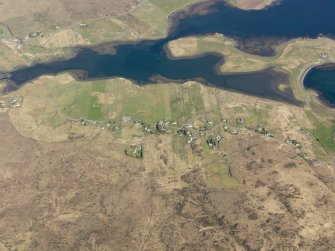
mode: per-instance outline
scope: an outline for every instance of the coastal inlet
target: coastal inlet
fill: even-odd
[[[32,65],[10,72],[9,80],[19,86],[24,83],[46,74],[57,74],[68,70],[81,79],[94,79],[120,77],[132,80],[138,84],[151,84],[164,81],[184,82],[188,80],[196,80],[208,85],[239,92],[263,98],[297,104],[301,103],[295,99],[289,84],[289,75],[270,68],[256,72],[228,74],[219,72],[218,65],[224,63],[224,58],[216,54],[208,54],[193,58],[173,59],[167,56],[165,48],[170,41],[187,36],[201,36],[210,34],[219,33],[237,40],[240,48],[253,53],[269,56],[275,54],[272,47],[267,48],[264,44],[268,41],[275,43],[288,39],[303,37],[317,38],[321,34],[335,36],[335,0],[323,0],[321,5],[318,1],[306,0],[282,0],[279,4],[257,11],[247,11],[232,7],[222,1],[203,2],[192,6],[186,10],[173,14],[170,18],[170,29],[167,37],[155,40],[145,40],[134,43],[104,44],[116,50],[114,54],[97,53],[93,48],[75,48],[77,55],[70,59]],[[253,41],[254,47],[248,45],[248,41]]]
[[[308,71],[303,81],[305,87],[316,91],[319,93],[320,99],[329,105],[333,107],[335,107],[335,64],[325,64],[323,65],[317,66]]]

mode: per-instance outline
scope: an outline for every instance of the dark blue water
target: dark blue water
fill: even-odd
[[[134,81],[139,84],[157,83],[161,81],[168,82],[172,80],[177,81],[182,81],[190,79],[197,80],[205,84],[249,94],[260,97],[297,104],[292,92],[289,88],[283,93],[277,89],[279,84],[288,82],[286,74],[269,69],[258,72],[242,74],[219,74],[215,68],[222,62],[222,57],[215,54],[209,54],[194,58],[188,58],[176,60],[169,59],[163,49],[160,54],[152,52],[147,41],[136,45],[130,44],[120,45],[116,46],[117,52],[115,55],[107,54],[100,54],[90,49],[82,49],[77,56],[71,59],[62,61],[58,61],[45,64],[39,64],[32,67],[25,68],[12,72],[11,80],[19,85],[29,80],[45,74],[52,74],[67,71],[75,71],[74,74],[81,79],[97,79],[115,77],[123,77]]]
[[[284,0],[280,4],[264,10],[256,11],[245,11],[231,7],[221,2],[215,2],[196,5],[188,10],[174,15],[171,19],[172,25],[168,37],[157,40],[146,40],[131,44],[111,44],[116,50],[115,55],[105,54],[100,54],[89,48],[79,48],[79,53],[71,59],[35,65],[11,72],[10,80],[19,85],[45,74],[55,74],[65,71],[75,71],[76,76],[83,79],[91,79],[117,77],[123,77],[134,81],[139,84],[155,83],[161,81],[174,80],[183,81],[193,79],[199,80],[205,84],[249,94],[260,97],[289,102],[297,104],[290,87],[283,92],[278,90],[278,84],[288,83],[286,74],[269,69],[258,72],[239,74],[220,74],[217,70],[217,65],[225,59],[215,54],[208,54],[200,57],[174,60],[168,57],[164,46],[173,39],[190,35],[201,35],[219,32],[237,38],[240,42],[251,41],[256,41],[256,52],[263,54],[271,54],[271,48],[265,48],[266,42],[301,37],[316,37],[321,33],[331,36],[335,34],[335,0]],[[209,12],[204,15],[197,15],[198,11],[205,9]]]
[[[329,64],[327,65],[326,65],[315,67],[308,72],[304,80],[304,85],[306,88],[310,88],[320,93],[320,96],[322,100],[323,100],[332,106],[335,107],[335,64]]]
[[[176,21],[177,22],[172,29],[172,33],[179,34],[183,36],[188,35],[202,35],[205,33],[213,33],[218,32],[230,36],[235,36],[241,38],[246,38],[252,36],[285,37],[293,38],[306,36],[315,37],[320,33],[334,35],[335,33],[335,17],[334,13],[335,9],[335,0],[282,0],[279,4],[266,9],[253,11],[247,11],[228,6],[223,2],[215,2],[207,7],[212,11],[206,15],[195,15],[187,16],[188,12],[192,13],[192,8],[182,13],[187,17]]]
[[[210,34],[218,32],[236,38],[241,42],[245,42],[258,40],[262,42],[258,51],[261,54],[269,55],[273,53],[272,48],[264,48],[267,40],[278,40],[305,37],[316,38],[319,34],[335,36],[335,0],[282,0],[276,5],[264,10],[251,11],[247,11],[228,6],[223,2],[215,2],[208,4],[206,8],[212,11],[206,15],[190,15],[200,7],[193,7],[171,18],[174,23],[171,29],[171,35],[175,37],[181,37],[189,35],[197,35]],[[178,15],[185,18],[178,19]]]

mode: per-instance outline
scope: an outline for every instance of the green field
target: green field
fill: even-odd
[[[198,0],[168,0],[170,1],[162,0],[150,0],[150,2],[158,6],[167,13],[170,13],[187,5],[190,4],[198,2],[201,2]]]
[[[334,152],[335,150],[335,141],[333,137],[335,129],[335,125],[330,125],[321,121],[310,111],[306,111],[307,116],[313,124],[315,128],[311,130],[312,133],[315,138],[322,146],[327,152]]]
[[[111,80],[104,80],[79,84],[75,82],[63,88],[57,90],[53,89],[57,95],[55,98],[60,111],[66,116],[75,119],[83,118],[90,120],[113,120],[122,118],[124,116],[130,116],[135,119],[142,120],[152,124],[160,120],[172,120],[178,122],[186,121],[196,115],[204,113],[204,107],[203,100],[200,93],[200,86],[196,84],[186,86],[178,84],[158,84],[141,87],[134,85],[129,81],[122,79],[113,79]]]

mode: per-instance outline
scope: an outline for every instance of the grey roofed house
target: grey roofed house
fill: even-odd
[[[164,121],[161,120],[156,123],[156,128],[158,132],[163,133],[166,131]]]
[[[274,134],[270,132],[266,132],[265,134],[267,137],[274,138]]]
[[[239,134],[237,133],[239,132],[235,129],[231,129],[230,132],[230,134],[235,135]]]
[[[255,131],[259,133],[264,134],[266,133],[266,131],[264,127],[260,125],[257,125]]]
[[[10,104],[15,104],[17,101],[17,99],[12,99],[10,102]]]

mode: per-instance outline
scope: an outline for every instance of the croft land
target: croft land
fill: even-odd
[[[278,46],[275,57],[261,57],[245,53],[235,48],[235,41],[220,35],[184,38],[170,42],[168,49],[174,57],[193,56],[208,52],[222,53],[227,61],[219,67],[222,72],[239,72],[254,71],[272,67],[290,74],[290,85],[296,96],[306,105],[299,107],[208,87],[192,81],[181,84],[167,82],[154,85],[138,86],[128,80],[119,78],[94,81],[79,81],[66,73],[55,76],[44,76],[28,83],[17,91],[0,96],[0,186],[0,222],[1,250],[108,250],[112,247],[119,250],[284,250],[330,250],[334,248],[335,167],[334,110],[321,103],[314,92],[308,91],[301,86],[300,78],[311,65],[334,61],[334,41],[325,37],[313,40],[299,39]],[[100,1],[93,11],[85,1],[73,2],[65,7],[62,1],[53,1],[52,5],[36,0],[16,12],[10,12],[11,4],[25,4],[19,0],[3,4],[0,51],[2,57],[0,69],[4,71],[57,57],[68,57],[68,46],[97,44],[107,41],[133,40],[165,36],[168,14],[196,1],[164,1],[160,0],[119,2]],[[268,2],[234,1],[246,8],[259,8]],[[142,148],[143,154],[125,154],[125,150],[134,149]],[[323,52],[330,52],[325,59]]]

